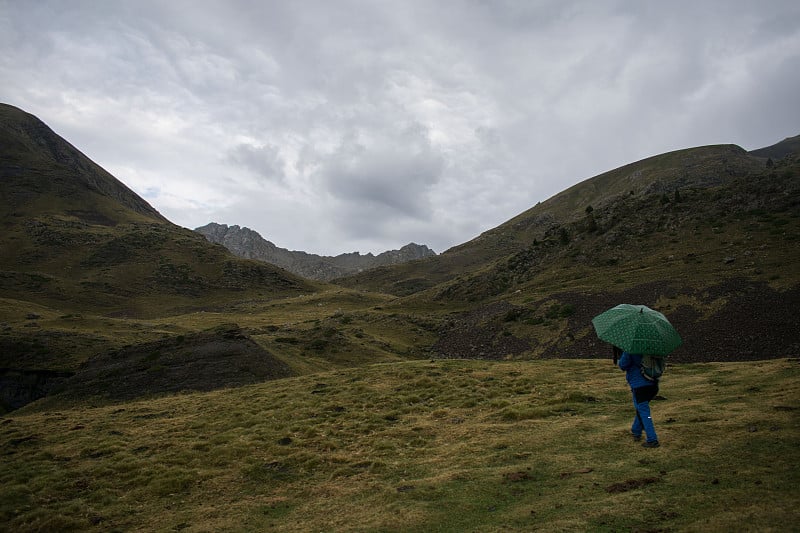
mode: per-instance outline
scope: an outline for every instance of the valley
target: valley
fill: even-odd
[[[460,531],[527,530],[545,525],[564,531],[642,529],[654,512],[669,530],[730,530],[744,516],[765,531],[797,522],[794,450],[798,443],[798,360],[800,348],[800,156],[796,137],[751,153],[732,145],[697,147],[655,156],[588,179],[472,239],[440,254],[315,281],[262,261],[243,258],[170,221],[36,118],[6,104],[0,105],[0,248],[0,448],[5,456],[0,472],[0,523],[15,531],[89,530]],[[606,345],[595,337],[590,318],[621,302],[647,305],[666,313],[685,341],[670,357],[661,400],[653,407],[666,444],[652,456],[639,449],[628,452],[629,393]],[[634,496],[647,499],[642,512],[632,517],[616,508]]]

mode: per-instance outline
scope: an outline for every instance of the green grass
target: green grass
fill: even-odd
[[[13,531],[67,530],[308,531],[571,531],[667,530],[677,531],[783,530],[800,519],[796,504],[798,497],[798,364],[797,360],[671,366],[661,388],[665,401],[655,401],[652,409],[663,447],[645,451],[627,436],[632,411],[623,375],[607,361],[554,361],[498,362],[424,360],[370,365],[228,390],[93,407],[89,406],[41,411],[34,405],[0,419],[0,522]]]
[[[433,341],[433,326],[425,322],[424,313],[402,314],[381,308],[395,297],[336,288],[288,298],[276,298],[251,294],[248,299],[230,302],[218,301],[213,309],[143,319],[103,316],[90,312],[69,312],[10,298],[0,298],[0,343],[9,343],[14,349],[0,350],[0,367],[17,368],[23,360],[26,368],[74,371],[90,357],[123,347],[210,329],[224,323],[236,323],[258,342],[301,374],[367,363],[384,362],[418,358]]]

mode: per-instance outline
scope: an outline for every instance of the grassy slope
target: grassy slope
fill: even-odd
[[[408,314],[421,313],[440,318],[440,324],[465,322],[462,312],[469,314],[497,303],[507,306],[505,311],[476,324],[487,331],[477,331],[466,345],[502,343],[512,336],[531,345],[523,352],[493,353],[493,357],[580,356],[590,356],[608,347],[593,347],[585,340],[594,335],[589,318],[622,300],[654,306],[678,320],[687,342],[683,350],[688,359],[692,352],[709,348],[696,342],[714,343],[714,339],[706,339],[709,329],[724,330],[730,320],[751,310],[750,334],[760,337],[772,335],[770,323],[794,319],[778,310],[793,306],[800,280],[800,162],[796,158],[744,178],[733,178],[726,186],[683,190],[677,203],[672,193],[666,199],[661,195],[619,196],[591,211],[597,229],[589,229],[587,215],[561,227],[568,235],[563,241],[557,231],[539,237],[517,253],[502,257],[478,270],[459,273],[453,280],[396,301],[392,308]],[[777,341],[781,356],[797,356],[797,332]],[[714,360],[737,359],[736,347],[714,353]],[[513,305],[516,317],[504,313]],[[757,347],[741,345],[740,350],[749,351]],[[742,299],[748,307],[735,308]]]
[[[661,279],[678,278],[702,287],[724,278],[745,277],[755,280],[776,281],[785,275],[783,286],[790,286],[800,281],[797,262],[800,237],[800,161],[787,168],[785,176],[775,177],[766,172],[737,180],[725,188],[685,190],[678,202],[655,195],[635,198],[620,197],[612,204],[595,209],[591,214],[597,229],[588,229],[588,217],[562,226],[566,233],[564,240],[557,232],[541,237],[516,254],[500,258],[480,271],[465,274],[450,283],[434,289],[434,297],[451,297],[460,300],[475,301],[514,294],[518,291],[544,293],[567,289],[607,289]],[[725,257],[734,257],[733,261],[725,263]]]
[[[686,189],[724,185],[734,178],[763,172],[765,159],[748,155],[744,150],[733,145],[715,145],[676,151],[635,162],[583,181],[539,204],[468,242],[452,248],[436,257],[403,265],[371,270],[357,275],[336,280],[337,284],[350,287],[359,287],[400,295],[407,295],[453,279],[461,274],[491,266],[494,262],[527,249],[535,239],[542,240],[562,226],[567,226],[583,219],[586,207],[604,208],[631,194],[638,200],[665,192],[672,194],[675,188]]]
[[[241,299],[245,288],[258,296],[282,297],[317,290],[318,286],[270,265],[238,259],[222,247],[210,244],[200,235],[170,223],[145,201],[34,117],[11,106],[0,104],[0,189],[0,250],[0,290],[4,297],[43,305],[66,312],[84,312],[90,309],[95,313],[145,317],[161,316],[179,309],[208,307],[208,302],[223,303]]]
[[[248,293],[249,298],[180,313],[146,318],[117,318],[88,313],[66,313],[29,302],[0,298],[0,343],[16,341],[15,349],[0,353],[0,367],[18,367],[23,360],[26,369],[75,370],[90,357],[132,345],[211,329],[221,324],[234,323],[261,345],[301,374],[372,363],[414,359],[428,355],[426,348],[433,344],[435,325],[426,321],[421,314],[410,315],[393,310],[392,303],[397,299],[384,295],[334,288],[302,295],[279,298]]]
[[[117,224],[112,227],[83,223],[67,217],[39,214],[26,218],[28,223],[12,225],[2,239],[15,251],[0,259],[3,295],[7,297],[39,303],[68,312],[81,312],[91,308],[94,312],[124,316],[154,317],[185,308],[202,308],[242,299],[243,290],[248,289],[256,296],[285,296],[316,290],[319,286],[270,265],[235,258],[222,247],[208,243],[202,236],[170,224],[139,222]]]
[[[196,233],[170,223],[141,198],[34,117],[12,107],[0,103],[0,251],[0,368],[71,370],[90,357],[129,344],[151,341],[167,335],[196,330],[176,325],[169,317],[202,311],[219,312],[254,298],[264,302],[318,292],[323,286],[292,275],[271,265],[239,259]]]
[[[175,320],[171,317],[204,312],[219,315],[248,301],[257,300],[263,304],[320,291],[324,286],[297,277],[270,265],[236,258],[220,246],[212,245],[193,232],[159,224],[121,224],[111,229],[94,226],[84,227],[68,235],[62,230],[56,238],[57,245],[44,247],[34,242],[29,245],[23,229],[5,235],[6,240],[14,243],[17,253],[0,258],[0,342],[23,346],[24,357],[6,349],[0,356],[0,367],[65,369],[75,365],[97,353],[129,344],[150,341],[165,335],[196,331],[186,320]],[[74,246],[72,238],[93,240],[93,246]],[[118,256],[120,259],[99,259],[100,255]],[[219,322],[231,322],[230,318],[221,317]]]
[[[663,401],[654,402],[654,416],[663,446],[649,451],[631,442],[627,432],[631,411],[623,376],[607,361],[538,361],[534,362],[422,361],[372,365],[228,390],[113,405],[44,411],[33,406],[0,419],[0,521],[13,531],[81,529],[86,531],[178,529],[189,531],[261,530],[280,531],[527,531],[542,527],[552,531],[686,530],[721,531],[742,530],[781,531],[798,522],[798,396],[800,390],[797,360],[671,366],[662,386]]]

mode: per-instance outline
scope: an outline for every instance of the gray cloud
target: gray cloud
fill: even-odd
[[[742,1],[647,3],[631,1],[389,1],[169,1],[0,1],[0,100],[32,112],[143,196],[172,221],[191,228],[212,221],[249,226],[280,246],[329,254],[355,250],[378,252],[416,240],[440,251],[466,241],[584,178],[650,155],[696,145],[733,142],[752,150],[798,133],[800,122],[800,7],[796,2],[775,0],[763,5]]]
[[[321,158],[318,173],[314,176],[321,188],[345,204],[355,209],[369,208],[377,217],[385,210],[391,216],[409,216],[425,218],[429,210],[427,193],[438,183],[444,164],[444,157],[431,147],[425,129],[414,124],[398,131],[351,131],[341,140],[341,144],[330,154]]]
[[[229,160],[233,163],[251,171],[262,179],[270,181],[283,182],[285,178],[284,165],[283,159],[277,146],[267,144],[259,146],[244,143],[238,145],[231,150],[229,154]]]

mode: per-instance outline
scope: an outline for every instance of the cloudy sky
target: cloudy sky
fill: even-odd
[[[761,148],[800,132],[800,1],[787,1],[421,0],[0,0],[0,100],[34,114],[178,224],[192,228],[212,222],[250,227],[280,247],[329,255],[355,251],[376,253],[412,242],[427,244],[439,252],[470,239],[585,178],[652,155],[697,145],[735,143],[747,149]]]

